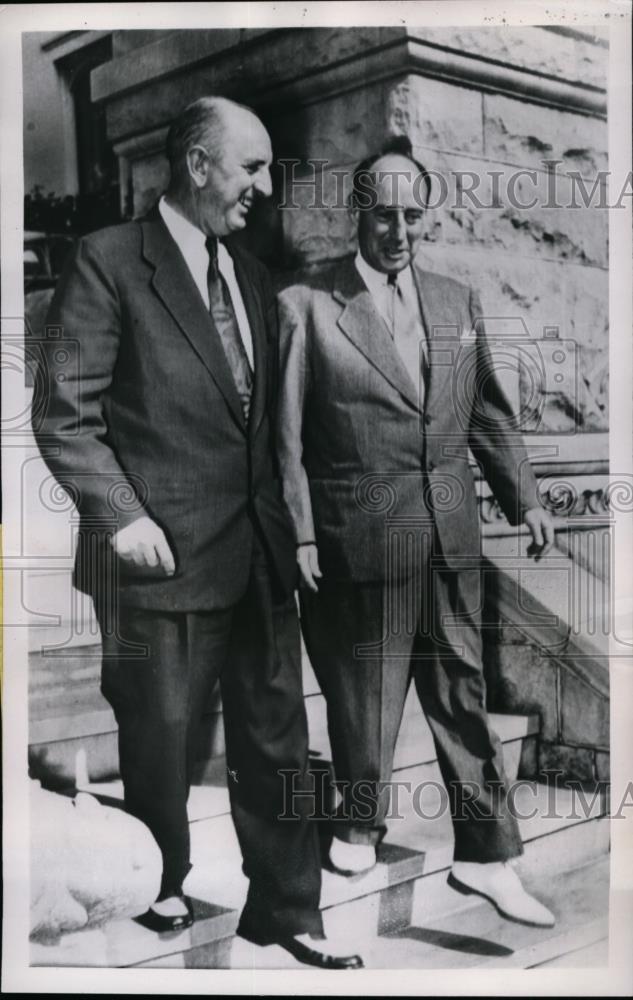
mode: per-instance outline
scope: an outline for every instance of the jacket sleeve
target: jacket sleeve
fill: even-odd
[[[116,287],[96,249],[87,238],[79,242],[56,290],[46,320],[46,331],[41,356],[41,397],[33,407],[32,421],[35,437],[46,464],[73,500],[82,518],[90,518],[95,526],[109,525],[120,529],[144,514],[140,499],[145,485],[124,472],[109,442],[104,399],[111,384],[117,360],[121,333],[120,311]]]
[[[498,379],[486,335],[481,304],[478,295],[471,289],[469,305],[471,320],[476,333],[477,354],[475,392],[469,430],[469,444],[475,458],[482,466],[484,475],[510,524],[520,524],[527,510],[539,505],[537,483],[525,448],[516,417]]]
[[[305,323],[292,303],[289,294],[282,292],[278,298],[279,334],[279,390],[277,432],[277,444],[284,499],[289,511],[295,534],[297,545],[315,543],[315,533],[308,478],[303,463],[303,414],[308,391],[309,369],[307,358],[307,343]]]

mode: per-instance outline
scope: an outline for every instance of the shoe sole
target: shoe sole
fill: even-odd
[[[352,870],[340,868],[329,861],[329,870],[337,874],[347,877],[352,877],[366,874],[367,873],[375,868],[378,862],[375,862],[371,865],[363,869],[357,870]]]
[[[330,971],[348,971],[365,968],[361,957],[356,955],[340,958],[321,953],[298,941],[281,940],[276,943],[294,957],[299,963]]]
[[[179,934],[188,929],[194,924],[194,918],[184,918],[182,923],[175,927],[166,927],[146,913],[133,918],[136,923],[148,930],[160,935],[171,934]]]
[[[543,923],[532,921],[515,916],[502,909],[494,899],[494,898],[481,891],[467,885],[459,880],[450,872],[447,879],[447,884],[452,888],[463,895],[475,895],[479,896],[492,904],[499,914],[506,919],[519,924],[532,927],[547,928],[555,927],[555,923]]]

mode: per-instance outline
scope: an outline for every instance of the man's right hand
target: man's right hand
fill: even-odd
[[[300,545],[297,550],[297,559],[300,570],[302,582],[312,591],[317,592],[318,588],[317,579],[322,579],[322,574],[319,567],[317,546],[314,544]]]
[[[167,576],[172,576],[175,571],[175,561],[164,533],[157,523],[147,516],[142,516],[115,534],[112,539],[112,545],[116,554],[126,562],[131,564],[140,569],[154,569],[161,568]]]

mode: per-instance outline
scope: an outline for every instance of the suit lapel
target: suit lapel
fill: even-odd
[[[333,291],[334,298],[344,307],[338,319],[338,325],[347,337],[381,375],[418,410],[419,406],[416,389],[398,354],[387,326],[375,306],[371,295],[361,278],[352,259],[344,264],[338,273]]]
[[[143,235],[143,256],[154,268],[152,283],[153,288],[209,372],[223,396],[236,422],[245,432],[246,426],[238,393],[218,334],[183,257],[155,208],[141,223]]]
[[[425,403],[426,411],[444,404],[448,380],[454,371],[460,344],[460,328],[455,325],[456,303],[447,301],[444,284],[438,282],[433,274],[413,265],[413,274],[417,289],[421,312],[427,338],[429,373]]]

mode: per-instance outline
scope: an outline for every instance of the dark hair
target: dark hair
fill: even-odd
[[[410,160],[423,179],[426,189],[426,205],[428,205],[431,193],[431,178],[425,167],[414,157],[412,145],[408,135],[397,135],[388,139],[379,151],[367,157],[357,165],[353,174],[350,201],[352,206],[362,207],[363,198],[369,194],[366,185],[368,181],[373,181],[372,166],[384,156],[391,154],[397,154]]]

